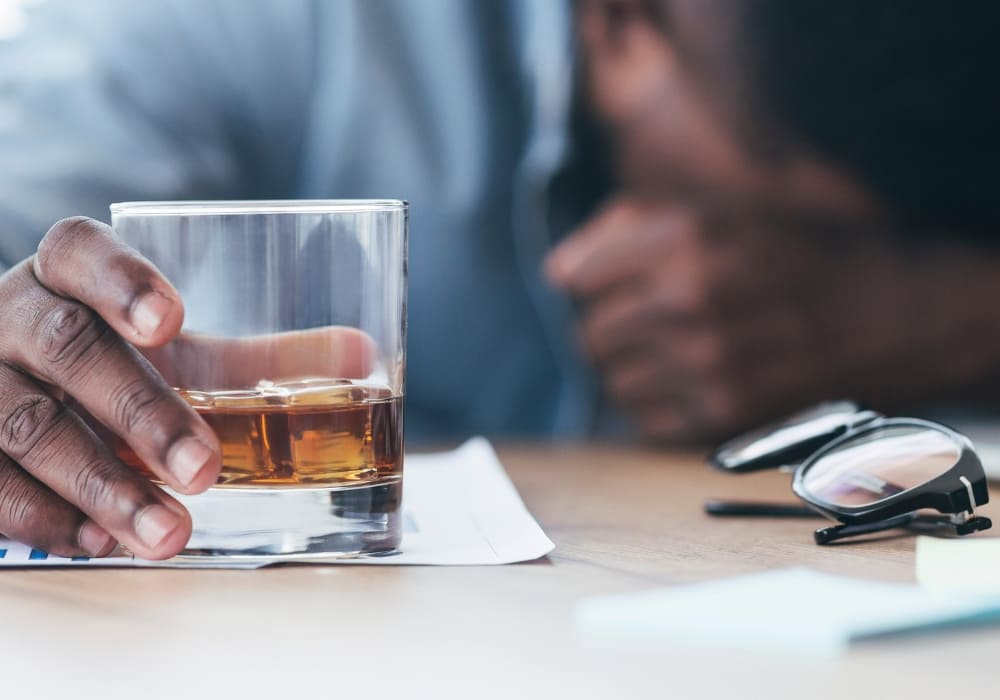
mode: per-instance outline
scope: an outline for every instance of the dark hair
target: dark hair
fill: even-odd
[[[896,216],[917,230],[944,230],[972,239],[1000,241],[1000,3],[984,0],[949,2],[942,0],[741,0],[733,4],[741,14],[736,47],[749,73],[752,113],[774,122],[798,141],[847,171],[878,195]]]

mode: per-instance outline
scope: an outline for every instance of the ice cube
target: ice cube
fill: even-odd
[[[214,396],[210,393],[201,391],[182,389],[175,389],[193,408],[212,408],[215,404]]]
[[[306,406],[329,405],[351,403],[363,401],[367,396],[366,388],[355,384],[349,380],[318,377],[307,377],[268,383],[273,387],[269,391],[282,394],[289,405]]]
[[[227,391],[212,392],[216,408],[238,409],[250,409],[259,407],[263,404],[278,403],[283,403],[280,396],[276,397],[277,401],[272,401],[270,396],[262,396],[262,393],[256,390],[233,390]]]

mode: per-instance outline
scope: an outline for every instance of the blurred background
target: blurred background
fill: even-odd
[[[14,36],[23,30],[27,20],[26,6],[39,4],[45,0],[0,0],[0,39],[6,39]]]
[[[415,0],[237,2],[0,0],[0,268],[28,257],[53,221],[78,213],[107,221],[110,201],[189,199],[401,198],[411,201],[408,433],[416,442],[476,434],[549,439],[592,438],[666,444],[710,444],[827,398],[851,397],[879,409],[993,423],[1000,400],[1000,259],[995,244],[1000,212],[996,90],[998,11],[993,5],[800,0],[581,0],[574,2]]]

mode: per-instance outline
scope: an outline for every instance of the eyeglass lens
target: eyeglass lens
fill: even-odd
[[[757,459],[818,436],[825,435],[848,423],[852,417],[858,413],[859,407],[852,402],[838,401],[825,403],[811,408],[794,415],[780,422],[744,434],[728,442],[719,449],[718,454],[723,462],[736,461],[741,463]]]
[[[842,507],[856,507],[872,505],[908,490],[922,485],[947,472],[960,458],[960,447],[946,433],[921,426],[887,426],[864,433],[822,456],[804,472],[802,485],[807,493],[818,500]]]

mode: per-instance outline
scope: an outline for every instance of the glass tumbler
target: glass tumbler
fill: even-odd
[[[205,494],[187,497],[173,492],[191,511],[195,530],[183,556],[354,555],[394,550],[400,543],[404,435],[403,424],[406,316],[407,204],[394,200],[332,200],[328,201],[140,202],[112,204],[112,224],[120,237],[156,265],[178,289],[186,309],[181,335],[164,347],[142,351],[165,378],[215,430],[222,444],[223,468],[217,484]],[[153,477],[123,441],[115,449],[125,463]]]

